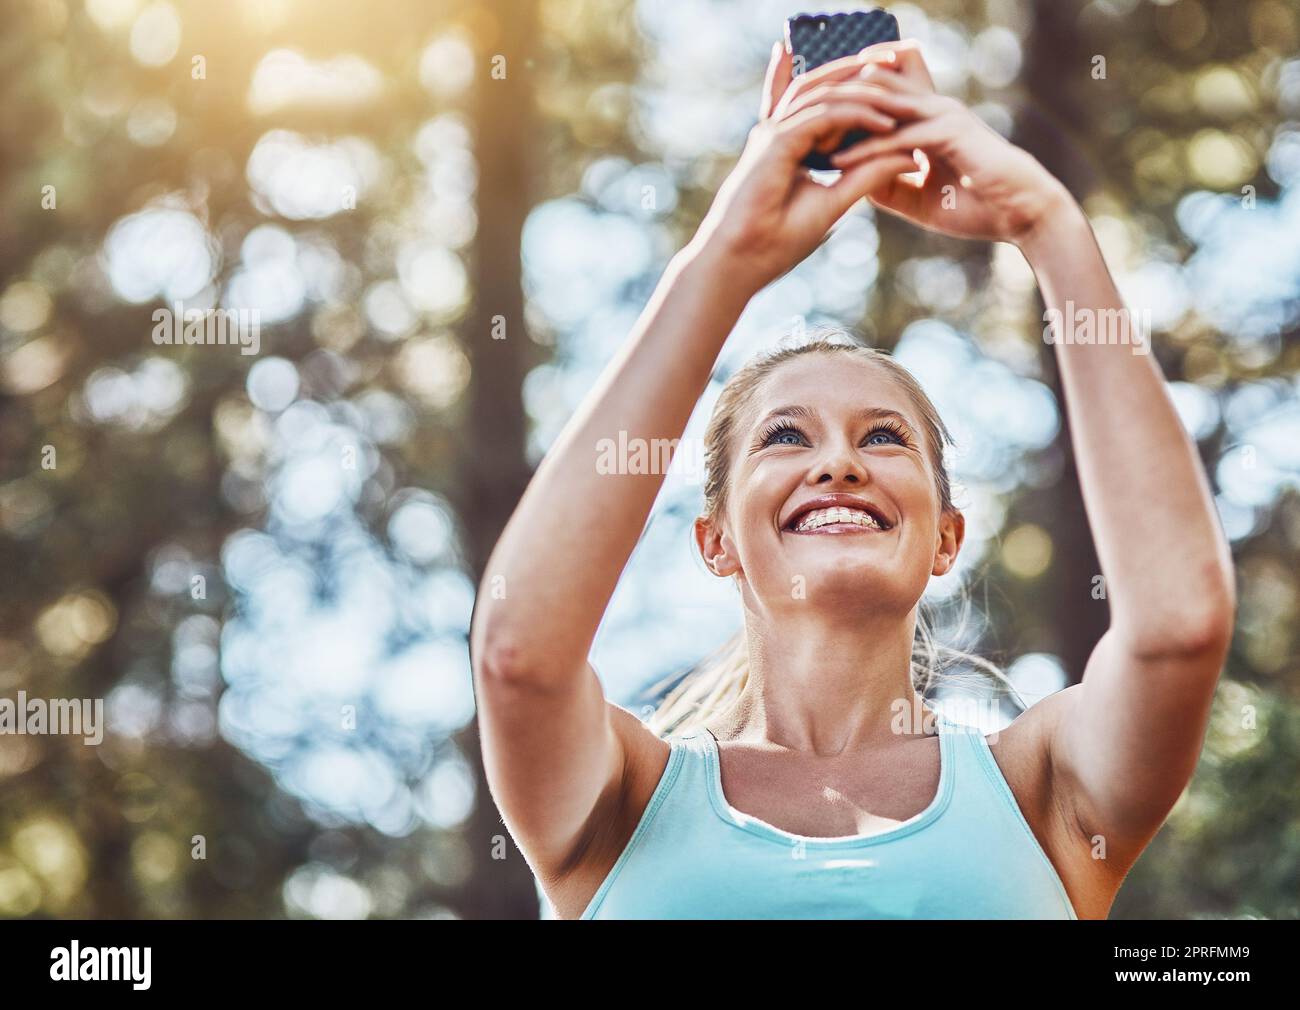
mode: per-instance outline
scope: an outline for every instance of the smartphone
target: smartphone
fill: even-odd
[[[785,30],[787,48],[793,59],[793,74],[797,76],[833,60],[856,53],[869,46],[884,41],[898,41],[900,37],[897,19],[882,7],[871,10],[829,14],[799,14],[787,20]],[[828,157],[833,153],[811,150],[803,160],[803,165],[812,169],[835,170]],[[853,130],[846,133],[836,151],[843,150],[871,136],[867,130]]]

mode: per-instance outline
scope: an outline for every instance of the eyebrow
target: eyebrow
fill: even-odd
[[[809,407],[797,404],[777,407],[761,418],[754,428],[760,428],[777,417],[795,417],[812,421],[817,419],[817,412]],[[904,415],[891,409],[878,407],[868,407],[860,410],[854,416],[859,419],[869,420],[892,419],[902,424],[910,430],[914,427]]]

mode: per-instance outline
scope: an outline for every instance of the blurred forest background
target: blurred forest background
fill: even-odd
[[[532,468],[636,318],[669,256],[689,237],[753,123],[768,49],[798,5],[760,0],[171,0],[6,0],[0,63],[0,697],[104,698],[108,731],[99,747],[68,736],[0,735],[0,917],[537,917],[537,893],[483,785],[465,638],[478,574]],[[1300,383],[1300,4],[1295,0],[934,0],[893,6],[907,36],[919,38],[938,85],[1041,159],[1085,204],[1130,307],[1147,312],[1179,412],[1201,446],[1238,564],[1241,619],[1197,778],[1122,889],[1113,917],[1296,917],[1300,908]],[[933,587],[939,609],[974,591],[961,639],[1006,664],[1027,697],[1074,683],[1107,621],[1031,274],[1014,248],[935,237],[864,208],[847,218],[814,256],[754,300],[728,345],[716,378],[800,325],[827,321],[853,328],[916,370],[954,429],[970,535],[962,569]],[[670,479],[603,626],[593,658],[611,698],[636,710],[648,683],[685,667],[725,639],[740,620],[734,595],[693,560],[687,526],[699,503],[698,480],[683,472]],[[260,353],[222,346],[156,346],[152,312],[176,303],[259,311]],[[716,385],[687,432],[698,438]]]

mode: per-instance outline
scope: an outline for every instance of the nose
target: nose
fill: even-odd
[[[870,475],[859,452],[848,442],[837,440],[828,444],[826,451],[809,472],[809,483],[816,485],[840,482],[853,485],[861,485],[869,482]]]

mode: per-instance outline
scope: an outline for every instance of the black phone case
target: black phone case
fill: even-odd
[[[900,40],[900,34],[896,17],[880,7],[866,11],[830,14],[799,14],[786,21],[786,36],[788,47],[795,60],[796,76],[836,59],[854,54],[875,43]],[[802,165],[813,169],[834,170],[828,154],[813,150],[803,160]],[[836,151],[843,150],[871,136],[867,130],[854,130],[846,133]]]

